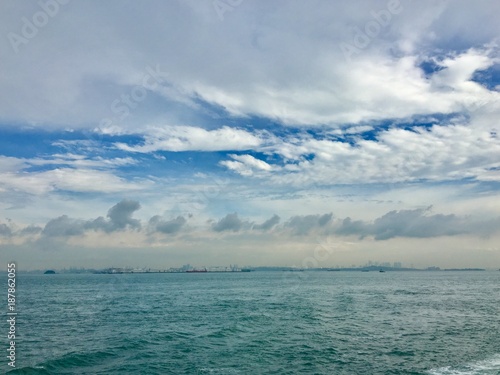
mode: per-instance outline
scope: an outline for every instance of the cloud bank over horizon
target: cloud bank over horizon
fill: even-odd
[[[108,235],[117,232],[127,232],[146,236],[163,235],[162,240],[166,242],[175,235],[189,233],[193,235],[210,232],[222,234],[229,233],[247,233],[258,237],[266,231],[281,234],[286,233],[291,236],[328,235],[363,238],[370,237],[377,241],[387,240],[398,237],[419,238],[426,238],[446,236],[471,235],[482,237],[490,236],[500,232],[500,216],[486,220],[476,217],[463,217],[452,214],[432,214],[432,206],[422,209],[391,211],[371,221],[334,217],[333,213],[324,214],[294,215],[280,224],[281,218],[276,214],[259,224],[249,219],[243,219],[236,213],[230,213],[219,219],[215,218],[201,223],[191,214],[171,218],[155,215],[145,223],[132,217],[141,208],[141,204],[136,200],[124,199],[109,209],[107,215],[85,220],[64,215],[51,219],[43,225],[31,224],[25,227],[11,221],[7,223],[0,223],[0,244],[16,243],[20,241],[30,241],[36,245],[36,239],[56,238],[66,240],[93,232],[101,232],[103,240]]]

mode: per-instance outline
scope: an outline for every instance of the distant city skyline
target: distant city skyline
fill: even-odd
[[[464,267],[458,268],[442,268],[438,266],[431,266],[419,268],[412,265],[404,266],[396,266],[387,262],[382,263],[344,266],[336,265],[329,267],[323,267],[305,268],[293,266],[281,266],[277,265],[271,266],[249,265],[241,267],[235,265],[225,266],[221,265],[215,266],[195,266],[188,264],[177,267],[158,268],[148,267],[130,267],[132,266],[120,267],[88,268],[81,267],[57,268],[50,268],[26,270],[20,270],[20,273],[33,273],[56,274],[54,273],[73,274],[89,273],[100,274],[137,274],[160,273],[206,273],[258,272],[268,272],[273,271],[277,272],[298,271],[377,271],[381,270],[388,271],[449,271],[484,271],[495,272],[500,270],[495,268]]]
[[[5,3],[0,18],[0,253],[4,263],[13,260],[23,269],[144,265],[167,268],[186,264],[215,265],[226,264],[311,267],[349,266],[373,261],[453,268],[500,268],[500,64],[498,2],[430,1],[281,2],[243,1],[224,6],[212,1],[118,2],[43,0],[39,2],[20,1]]]

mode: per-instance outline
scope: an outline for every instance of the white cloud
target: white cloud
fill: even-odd
[[[470,82],[472,75],[477,71],[484,70],[491,66],[495,63],[495,60],[488,57],[485,53],[472,49],[461,55],[446,58],[442,61],[435,62],[443,69],[432,75],[431,82],[436,87],[462,88],[465,90],[474,88],[479,89],[477,83]]]
[[[0,55],[5,73],[0,78],[0,109],[2,120],[47,127],[97,127],[105,117],[117,118],[115,126],[137,131],[160,118],[178,121],[185,116],[196,122],[201,99],[237,115],[256,115],[274,119],[287,124],[337,124],[459,110],[465,99],[474,101],[489,93],[469,80],[472,72],[494,64],[496,47],[491,43],[500,33],[500,28],[493,16],[499,5],[494,1],[486,1],[478,5],[462,1],[444,2],[401,2],[402,11],[394,15],[370,43],[348,62],[338,45],[353,42],[355,28],[363,28],[373,17],[373,13],[387,8],[387,3],[362,1],[341,5],[319,1],[308,2],[290,1],[279,5],[250,2],[235,9],[224,22],[220,21],[210,2],[155,2],[153,6],[127,5],[138,28],[130,28],[128,12],[117,11],[123,5],[115,0],[104,4],[76,3],[62,9],[51,22],[50,29],[45,28],[16,54],[5,37],[0,43]],[[145,99],[127,104],[127,116],[121,116],[114,101],[122,103],[143,80],[148,68],[158,66],[161,73],[158,85],[147,89]],[[1,14],[0,33],[20,32],[23,17],[33,14],[34,8],[23,4],[9,7]],[[427,79],[418,65],[421,61],[436,56],[436,51],[444,51],[449,57],[441,62],[443,69],[432,81]],[[187,104],[185,109],[172,107],[170,101]],[[455,50],[465,52],[449,56]],[[33,61],[37,61],[37,69],[33,70]],[[176,147],[173,141],[165,147]],[[304,16],[297,20],[296,13]]]
[[[132,159],[131,157],[119,158],[111,158],[107,159],[102,157],[89,158],[87,155],[67,154],[55,154],[47,158],[38,158],[26,159],[27,163],[34,166],[47,166],[52,165],[67,166],[77,168],[103,168],[108,169],[121,167],[123,166],[137,164],[137,160]]]
[[[14,172],[25,168],[29,165],[22,159],[0,155],[0,173],[10,172]]]
[[[150,187],[151,183],[147,181],[137,182],[131,182],[119,177],[108,171],[102,171],[87,169],[59,168],[40,172],[2,173],[0,187],[10,192],[16,191],[36,195],[41,195],[60,190],[73,192],[98,193],[112,193],[143,190]]]
[[[477,122],[468,123],[463,121],[457,124],[435,125],[429,128],[416,127],[412,130],[393,128],[379,132],[375,140],[355,139],[353,143],[324,139],[313,139],[309,137],[274,140],[274,145],[265,147],[268,152],[278,154],[286,160],[283,167],[264,162],[247,155],[231,156],[235,160],[222,161],[220,164],[244,176],[266,177],[277,183],[290,184],[297,186],[306,186],[312,183],[331,185],[361,183],[388,183],[424,180],[435,181],[447,181],[471,178],[487,181],[498,180],[500,141],[495,131],[496,122]]]
[[[55,154],[49,157],[19,158],[0,156],[0,192],[7,194],[17,194],[44,195],[51,192],[60,191],[83,192],[95,192],[104,193],[134,191],[143,190],[151,186],[151,181],[129,181],[118,176],[116,170],[121,167],[138,163],[130,157],[118,158],[90,157],[86,155],[66,153],[68,154]],[[36,170],[29,170],[35,166]],[[38,170],[41,166],[45,170]]]
[[[221,128],[212,130],[206,130],[200,127],[186,126],[167,126],[165,127],[151,128],[147,130],[148,135],[145,138],[145,144],[138,146],[131,146],[121,143],[116,144],[116,148],[126,151],[147,153],[157,151],[212,151],[235,150],[244,150],[253,149],[261,145],[264,141],[259,134],[252,134],[244,130],[225,126]]]
[[[260,171],[264,171],[268,172],[272,170],[273,166],[262,160],[256,158],[250,155],[236,155],[228,155],[235,160],[231,161],[221,161],[220,164],[244,176],[251,176],[255,173]]]

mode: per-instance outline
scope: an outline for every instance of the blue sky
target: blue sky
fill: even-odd
[[[401,261],[408,265],[454,267],[498,267],[500,263],[500,231],[499,48],[498,1],[487,1],[476,4],[464,1],[357,1],[341,4],[319,1],[308,2],[220,1],[117,2],[43,0],[38,3],[21,1],[3,4],[0,19],[0,227],[0,250],[3,257],[16,260],[27,269],[48,267],[177,266],[188,262],[200,266],[235,264],[248,265],[342,266],[377,261]]]

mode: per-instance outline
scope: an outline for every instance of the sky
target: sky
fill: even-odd
[[[192,0],[144,1],[8,0],[0,4],[0,255],[3,262],[16,261],[20,269],[79,267],[177,267],[187,263],[197,266],[232,265],[316,267],[352,266],[373,262],[401,262],[407,266],[500,268],[500,70],[498,1],[328,1]]]

